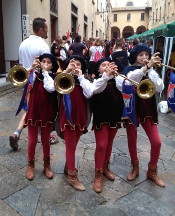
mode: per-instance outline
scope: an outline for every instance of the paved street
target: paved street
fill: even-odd
[[[146,179],[146,173],[149,160],[150,145],[145,133],[140,127],[138,130],[138,152],[140,160],[140,175],[134,182],[127,182],[126,177],[131,168],[130,163],[130,159],[127,146],[127,139],[125,129],[119,129],[114,142],[110,166],[116,177],[114,182],[109,181],[104,176],[103,192],[100,194],[95,193],[92,188],[94,177],[94,160],[95,140],[93,132],[89,129],[87,134],[82,136],[77,148],[76,155],[76,163],[80,179],[86,188],[86,191],[82,192],[77,191],[68,184],[66,180],[66,176],[63,172],[65,161],[65,146],[63,140],[59,139],[59,143],[51,146],[51,163],[54,173],[54,178],[51,180],[46,179],[43,173],[42,148],[41,143],[38,143],[36,151],[36,162],[35,177],[33,181],[29,181],[25,178],[25,174],[27,163],[27,129],[23,130],[19,144],[19,150],[15,152],[11,150],[8,139],[9,135],[15,130],[21,115],[14,117],[22,94],[22,90],[16,89],[18,91],[6,94],[2,93],[0,99],[0,177],[0,216],[16,216],[20,215],[25,216],[82,216],[139,216],[175,216],[175,117],[174,113],[164,114],[159,113],[159,130],[162,142],[161,154],[158,165],[159,171],[159,176],[164,179],[166,186],[164,189],[157,186],[151,181]]]

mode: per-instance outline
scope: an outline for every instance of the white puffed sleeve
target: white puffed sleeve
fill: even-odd
[[[127,73],[127,76],[128,78],[133,80],[137,82],[140,82],[145,74],[144,75],[143,68],[140,69],[137,69],[133,71],[129,71],[131,72]]]
[[[91,82],[87,79],[85,79],[84,75],[82,75],[78,77],[79,83],[80,81],[80,86],[82,87],[84,96],[87,98],[90,98],[93,94],[93,87],[92,83],[89,83]]]
[[[159,92],[160,92],[164,89],[164,85],[163,81],[159,76],[157,72],[152,68],[148,71],[148,75],[149,79],[153,81],[156,87],[156,91]]]
[[[89,98],[93,96],[93,94],[96,94],[101,92],[105,89],[107,85],[107,81],[112,78],[112,76],[110,77],[107,76],[105,71],[102,76],[102,77],[98,78],[100,79],[95,79],[92,84],[89,80],[88,80],[84,78],[84,75],[82,75],[79,77],[78,78],[80,82],[80,85],[83,89],[83,93],[87,99],[88,98]]]
[[[112,76],[108,77],[106,74],[106,72],[105,72],[101,75],[103,76],[99,78],[95,80],[94,79],[93,86],[93,90],[94,94],[97,94],[101,92],[106,88],[108,80],[112,79],[114,77]]]
[[[42,72],[43,77],[44,75],[43,84],[44,82],[44,87],[49,93],[53,93],[51,92],[55,91],[54,85],[54,81],[51,76],[50,77],[48,71],[44,71],[45,72]]]

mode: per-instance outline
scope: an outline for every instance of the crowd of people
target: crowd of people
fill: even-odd
[[[147,78],[153,82],[157,92],[161,92],[164,87],[163,81],[154,69],[154,64],[162,62],[158,52],[153,54],[148,44],[142,43],[136,40],[129,46],[127,42],[123,39],[102,40],[99,38],[82,39],[78,33],[71,44],[66,35],[56,37],[50,48],[48,46],[43,39],[47,38],[48,27],[45,19],[37,18],[33,20],[33,30],[34,34],[22,42],[19,49],[19,62],[23,67],[27,68],[39,66],[41,70],[29,69],[30,79],[28,83],[24,88],[24,94],[21,101],[19,110],[24,109],[25,111],[20,121],[18,128],[10,137],[10,145],[14,150],[18,150],[18,143],[20,134],[24,127],[28,126],[28,164],[26,174],[27,180],[33,180],[34,176],[35,160],[35,150],[38,140],[38,134],[40,134],[43,150],[44,171],[47,178],[52,179],[54,175],[50,163],[50,145],[53,137],[51,133],[54,129],[59,136],[65,140],[66,151],[64,172],[67,176],[67,181],[77,190],[84,191],[85,187],[78,178],[78,170],[75,166],[75,154],[77,145],[81,135],[86,133],[90,122],[92,119],[92,129],[95,135],[96,147],[94,154],[95,160],[93,189],[99,194],[103,188],[103,174],[110,180],[114,182],[115,176],[109,166],[113,143],[116,134],[120,127],[125,126],[128,140],[128,146],[131,159],[132,169],[127,177],[128,181],[134,180],[139,174],[139,159],[137,155],[137,127],[142,126],[148,136],[151,145],[150,160],[148,164],[147,178],[151,179],[158,186],[165,187],[165,183],[157,176],[157,165],[160,153],[161,142],[157,126],[158,122],[158,115],[155,94],[148,99],[140,98],[133,86],[134,85],[129,79],[139,82]],[[54,85],[54,79],[60,72],[65,73],[73,73],[75,85],[73,91],[68,94],[63,95],[56,91]],[[129,117],[123,116],[124,111],[128,106],[128,100],[124,100],[123,95],[123,84],[133,89],[133,98],[135,103],[131,105],[134,111],[135,125]],[[29,97],[28,101],[23,99]],[[30,96],[27,95],[30,90]]]

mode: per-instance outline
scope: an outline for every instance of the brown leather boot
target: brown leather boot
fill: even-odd
[[[53,172],[50,165],[50,158],[46,158],[48,159],[44,159],[44,172],[46,176],[48,179],[52,179],[54,174],[53,173]]]
[[[154,183],[161,187],[165,187],[165,183],[157,176],[157,167],[155,166],[150,165],[150,162],[148,165],[147,178],[152,180],[153,182],[154,180]]]
[[[68,174],[67,181],[77,190],[81,191],[85,191],[85,187],[83,185],[79,180],[77,176],[77,171],[75,170],[68,170]]]
[[[64,173],[67,174],[68,174],[68,169],[67,162],[65,162]],[[78,172],[78,171],[75,167],[76,172]]]
[[[127,180],[131,181],[135,179],[139,174],[139,160],[138,160],[134,162],[132,162],[132,165],[133,167],[130,173],[128,174],[127,179]]]
[[[34,160],[30,160],[29,159],[27,168],[26,173],[26,178],[29,180],[33,180],[34,176],[34,170],[35,164],[35,160],[33,159]]]
[[[108,166],[109,166],[109,161],[105,161],[103,168],[103,173],[108,179],[113,181],[115,178],[114,174],[111,172]]]
[[[95,169],[95,176],[93,188],[95,192],[99,193],[102,191],[103,185],[102,187],[103,175],[103,169]]]

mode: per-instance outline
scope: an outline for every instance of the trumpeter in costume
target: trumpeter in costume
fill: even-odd
[[[95,178],[93,188],[98,193],[102,191],[102,186],[103,174],[110,180],[114,180],[115,176],[109,169],[109,163],[112,149],[113,141],[117,132],[119,124],[121,120],[122,115],[124,106],[123,99],[121,92],[120,92],[122,88],[123,78],[118,76],[114,78],[112,74],[115,71],[117,71],[117,66],[108,58],[104,58],[99,60],[97,64],[96,75],[97,80],[106,73],[110,74],[106,86],[102,92],[97,94],[94,93],[93,97],[91,99],[91,104],[93,116],[93,128],[95,135],[96,140],[95,161]]]
[[[157,175],[157,165],[160,153],[161,142],[157,126],[158,122],[158,116],[156,100],[155,93],[151,98],[145,99],[141,98],[135,93],[135,106],[136,120],[137,128],[141,124],[147,135],[150,141],[151,145],[150,160],[148,165],[147,178],[148,178],[154,181],[154,183],[162,187],[166,186],[164,183]],[[138,82],[147,78],[151,80],[155,85],[157,92],[160,92],[165,88],[162,80],[157,73],[153,68],[154,64],[162,62],[158,54],[160,53],[155,53],[151,58],[151,51],[149,47],[145,44],[140,43],[135,46],[131,50],[129,59],[131,66],[126,67],[123,73],[129,78]],[[139,160],[137,154],[137,145],[136,147],[137,139],[137,129],[134,125],[127,122],[126,125],[129,152],[130,154],[132,166],[133,167],[131,171],[126,178],[129,180],[134,180],[138,176],[139,172]]]
[[[85,80],[83,74],[80,78],[76,75],[80,73],[85,73],[86,67],[84,60],[78,56],[72,56],[67,62],[65,71],[62,73],[73,73],[75,83],[75,87],[71,93],[64,95],[60,95],[59,121],[60,130],[63,135],[65,141],[66,149],[66,162],[64,170],[65,173],[68,174],[67,180],[75,189],[83,191],[85,188],[79,180],[77,176],[77,170],[75,167],[75,153],[77,145],[81,135],[87,131],[87,107],[86,98],[88,98],[92,95],[87,90],[83,91],[83,89],[80,85],[79,79],[83,79],[84,83],[89,80]]]
[[[51,54],[46,54],[46,53],[39,56],[40,63],[41,65],[41,69],[39,73],[33,73],[33,85],[30,91],[30,96],[28,106],[28,111],[25,118],[25,123],[28,127],[28,165],[26,173],[26,178],[31,181],[34,177],[35,155],[35,149],[37,144],[38,138],[38,129],[40,126],[41,132],[41,140],[43,148],[44,162],[44,170],[46,177],[50,179],[53,178],[53,173],[50,166],[50,144],[49,139],[51,128],[53,125],[56,114],[55,106],[57,108],[57,93],[54,87],[54,80],[55,74],[58,68],[57,61],[55,57]]]

